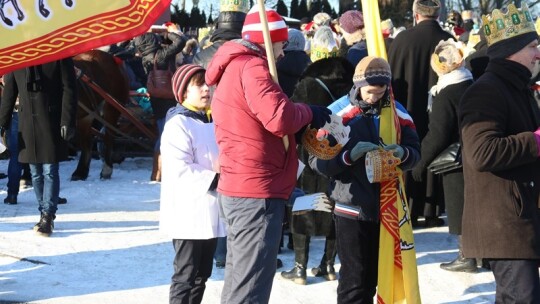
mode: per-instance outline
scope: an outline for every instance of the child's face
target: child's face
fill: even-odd
[[[209,107],[211,99],[208,86],[206,84],[198,85],[191,81],[186,90],[186,98],[184,102],[188,103],[192,106],[200,110],[203,110]]]
[[[387,89],[387,85],[369,85],[367,86],[361,87],[360,90],[361,97],[363,101],[369,104],[374,104],[378,102],[384,95]]]

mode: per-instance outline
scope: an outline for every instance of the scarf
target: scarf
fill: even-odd
[[[437,84],[432,87],[429,92],[428,101],[427,111],[431,112],[432,109],[433,99],[438,93],[448,86],[454,84],[460,83],[468,80],[472,80],[473,78],[472,74],[469,70],[464,67],[459,67],[461,68],[456,69],[449,73],[439,76]]]

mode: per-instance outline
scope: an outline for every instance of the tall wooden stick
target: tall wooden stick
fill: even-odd
[[[266,51],[269,69],[272,77],[275,82],[278,83],[277,69],[276,68],[273,50],[268,24],[264,2],[263,0],[258,0],[258,4],[260,20],[263,28],[263,33],[264,43]],[[289,144],[288,136],[286,134],[282,139],[286,151],[288,150]]]

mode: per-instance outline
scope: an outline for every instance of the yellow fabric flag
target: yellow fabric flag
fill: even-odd
[[[412,227],[404,186],[403,177],[400,173],[399,179],[381,183],[380,200],[380,219],[381,220],[379,254],[377,303],[385,304],[394,303],[401,303],[414,304],[421,303],[418,280],[416,257]],[[378,2],[374,0],[362,0],[362,6],[368,51],[368,55],[381,57],[387,59],[386,51],[381,29]],[[400,143],[400,125],[396,111],[394,98],[391,93],[390,104],[382,107],[380,119],[380,136],[385,144]]]

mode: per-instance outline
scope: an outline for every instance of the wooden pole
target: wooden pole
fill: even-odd
[[[258,4],[260,20],[263,28],[263,33],[264,43],[266,51],[269,69],[274,82],[278,83],[277,69],[276,68],[273,50],[272,43],[269,30],[266,12],[263,0],[257,0]],[[288,150],[289,144],[288,136],[286,134],[282,139],[286,151]]]

